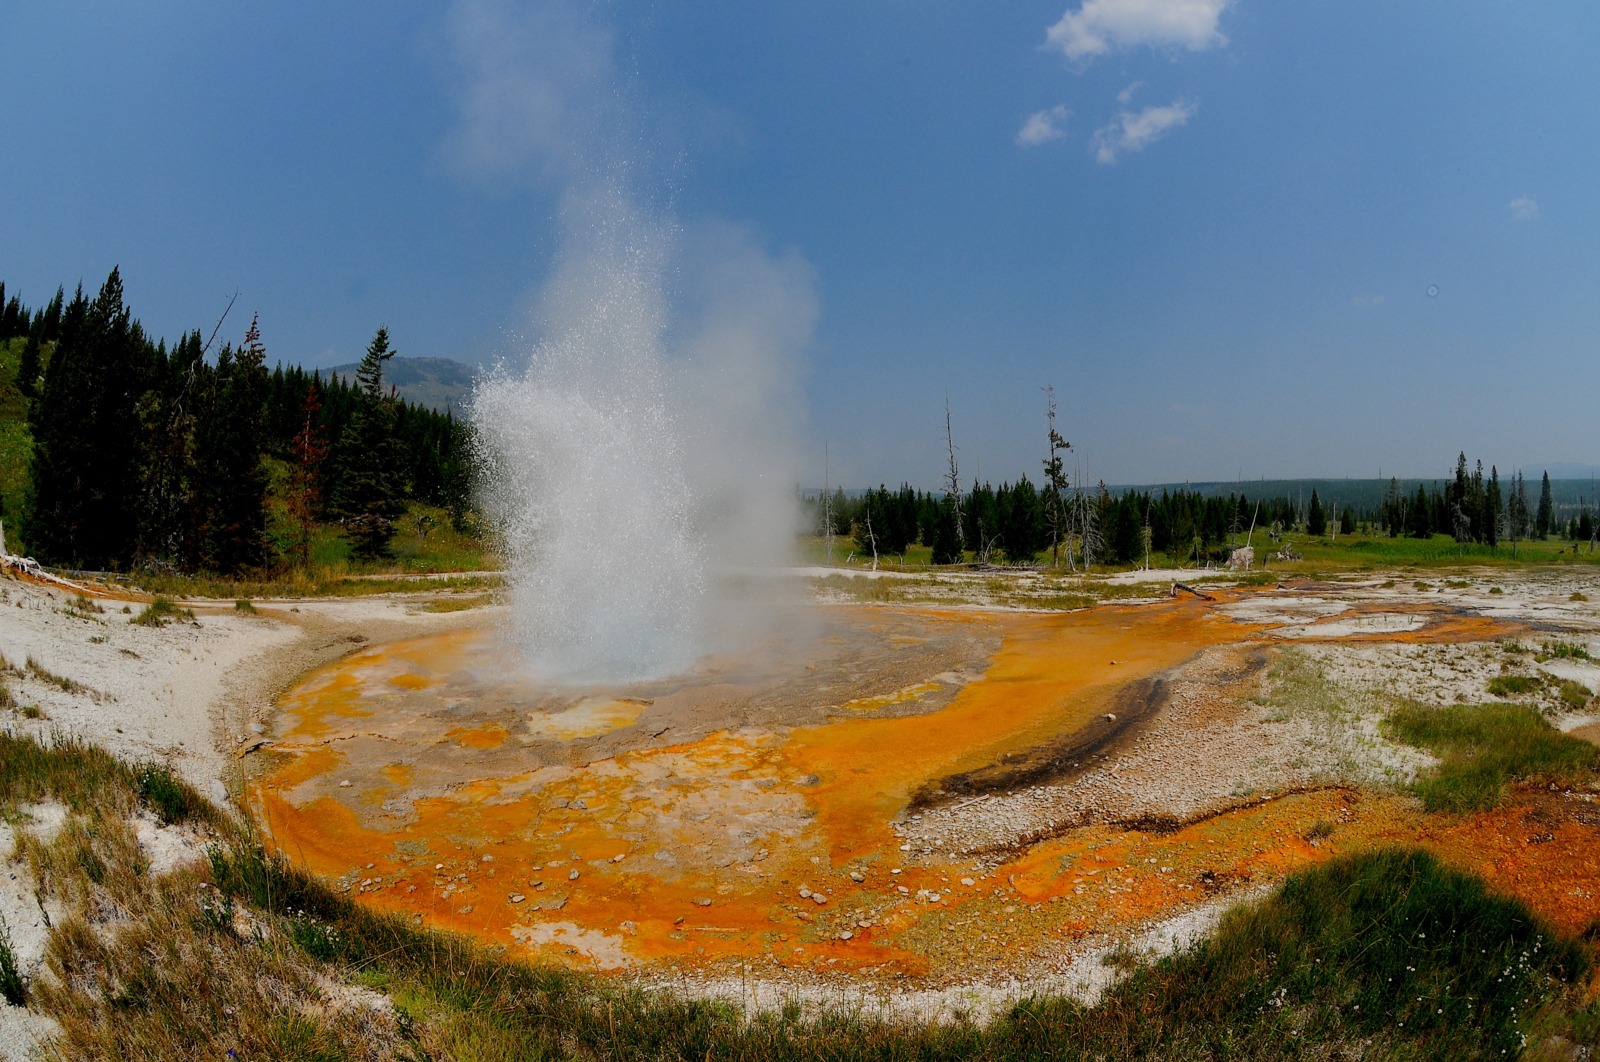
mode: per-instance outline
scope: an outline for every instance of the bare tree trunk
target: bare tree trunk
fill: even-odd
[[[966,547],[964,522],[961,509],[961,496],[956,451],[954,446],[950,402],[946,399],[946,418],[948,459],[947,490],[954,501],[957,538],[960,550],[964,553]]]

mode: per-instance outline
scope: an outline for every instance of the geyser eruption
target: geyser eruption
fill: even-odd
[[[512,614],[510,635],[540,679],[579,683],[641,679],[683,670],[730,634],[730,604],[721,575],[786,556],[796,528],[790,430],[795,415],[789,361],[809,334],[814,311],[804,264],[766,255],[730,226],[714,226],[695,238],[641,215],[623,194],[609,191],[568,199],[565,212],[569,235],[561,265],[537,305],[539,336],[521,370],[503,365],[480,380],[470,410],[486,473],[485,506],[499,529],[506,555]],[[689,277],[690,325],[674,330],[666,285],[666,276]],[[751,627],[745,611],[736,626]]]
[[[665,116],[616,68],[613,31],[597,20],[602,10],[570,0],[455,0],[447,22],[461,111],[448,156],[475,178],[561,188],[563,246],[556,270],[534,306],[533,344],[479,382],[470,411],[486,472],[485,505],[503,539],[513,616],[508,634],[540,677],[563,682],[607,682],[656,676],[688,668],[705,650],[724,647],[731,632],[764,633],[748,594],[730,595],[728,576],[787,558],[797,524],[794,430],[801,408],[794,365],[810,337],[816,312],[810,270],[796,253],[771,256],[736,225],[697,219],[686,223],[645,207],[640,183],[656,173],[642,128]]]

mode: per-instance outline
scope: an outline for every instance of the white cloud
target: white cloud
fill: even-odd
[[[1532,221],[1539,220],[1542,216],[1542,212],[1536,200],[1529,196],[1520,196],[1510,202],[1509,207],[1514,218],[1519,221]]]
[[[1128,105],[1139,88],[1143,85],[1143,81],[1134,81],[1116,95],[1116,99],[1118,103],[1124,106]]]
[[[1016,137],[1016,143],[1023,147],[1034,147],[1065,137],[1066,133],[1064,127],[1066,121],[1071,115],[1071,111],[1064,105],[1057,105],[1050,108],[1038,111],[1029,116],[1023,124]]]
[[[1046,47],[1060,50],[1071,60],[1086,60],[1115,51],[1147,46],[1185,48],[1192,51],[1202,51],[1225,44],[1226,39],[1218,28],[1220,16],[1233,0],[1084,0],[1077,11],[1069,11],[1047,31]]]
[[[1151,106],[1136,113],[1124,110],[1109,124],[1096,131],[1090,145],[1097,162],[1108,165],[1115,163],[1120,155],[1141,150],[1188,122],[1198,111],[1198,103],[1180,100],[1168,106]]]

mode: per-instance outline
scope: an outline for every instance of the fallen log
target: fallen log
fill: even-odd
[[[1205,601],[1216,601],[1214,597],[1192,586],[1179,582],[1173,582],[1172,587],[1171,596],[1176,597],[1179,591],[1185,591]]]

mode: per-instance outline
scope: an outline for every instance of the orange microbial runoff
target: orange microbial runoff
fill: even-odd
[[[656,964],[713,971],[725,964],[941,981],[1044,961],[1074,939],[1138,925],[1250,882],[1268,882],[1341,851],[1404,839],[1436,847],[1576,927],[1600,914],[1599,892],[1561,868],[1597,865],[1593,830],[1565,825],[1534,847],[1507,839],[1531,833],[1516,822],[1436,822],[1404,798],[1333,788],[1260,800],[1160,833],[1088,825],[983,861],[946,854],[912,855],[893,827],[919,789],[1062,738],[1115,711],[1128,684],[1158,676],[1210,646],[1265,639],[1269,625],[1227,617],[1215,604],[1188,598],[1059,614],[864,608],[830,610],[835,626],[814,651],[878,640],[837,682],[820,663],[786,707],[709,665],[684,685],[558,694],[508,674],[492,636],[463,631],[366,649],[313,673],[282,701],[275,761],[250,787],[252,809],[277,849],[375,907],[520,949],[531,958],[612,971]],[[1393,638],[1463,640],[1502,634],[1505,625],[1437,610]],[[716,729],[688,725],[701,709]]]

